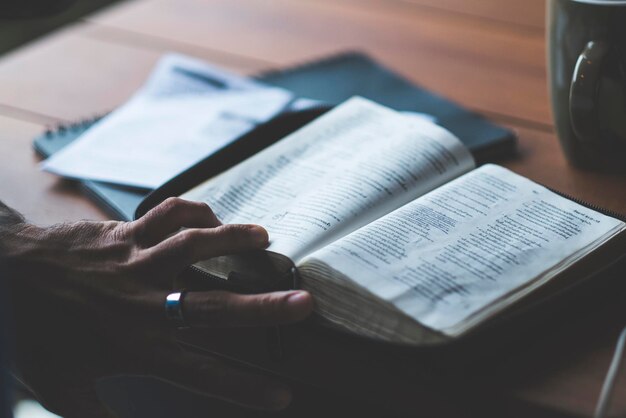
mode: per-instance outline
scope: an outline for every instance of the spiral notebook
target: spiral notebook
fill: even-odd
[[[361,52],[347,52],[291,68],[265,72],[254,77],[259,81],[290,90],[297,96],[318,100],[331,106],[342,102],[355,95],[359,95],[400,111],[417,112],[430,115],[438,123],[456,135],[470,150],[478,162],[494,161],[512,155],[515,151],[516,139],[512,131],[492,123],[480,116],[448,100],[410,83]],[[132,220],[137,208],[151,191],[92,181],[81,181],[81,186],[93,199],[115,219]],[[76,139],[101,117],[84,120],[74,124],[60,126],[55,130],[50,130],[34,139],[34,148],[45,159]]]

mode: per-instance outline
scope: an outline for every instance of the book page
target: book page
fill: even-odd
[[[537,286],[565,268],[570,263],[624,227],[624,223],[586,208],[560,196],[535,183],[499,166],[485,165],[445,185],[311,255],[311,259],[319,260],[348,277],[378,297],[390,302],[402,311],[422,324],[436,330],[453,335],[468,326],[468,322],[484,319],[493,307],[522,286]]]
[[[263,151],[180,197],[208,203],[224,223],[257,223],[267,228],[270,236],[270,250],[287,256],[296,261],[303,256],[362,226],[471,169],[474,164],[470,153],[452,134],[437,125],[404,115],[362,98],[353,98]]]

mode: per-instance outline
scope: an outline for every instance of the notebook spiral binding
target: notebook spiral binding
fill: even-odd
[[[77,132],[82,131],[86,129],[103,118],[107,116],[110,112],[105,113],[86,118],[75,122],[59,123],[53,127],[47,126],[44,133],[45,137],[50,139],[57,135],[62,135],[68,132]]]

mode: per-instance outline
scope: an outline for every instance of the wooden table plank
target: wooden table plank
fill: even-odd
[[[67,121],[107,112],[125,101],[141,84],[158,59],[160,54],[154,51],[112,44],[78,36],[82,29],[78,28],[76,30],[64,31],[26,48],[19,50],[0,61],[0,103]]]
[[[70,182],[60,180],[55,176],[39,171],[37,167],[38,160],[32,148],[32,139],[44,131],[44,125],[26,122],[0,115],[0,154],[1,158],[0,171],[0,200],[24,214],[30,221],[43,225],[49,225],[54,223],[84,219],[102,220],[106,219],[105,214]]]
[[[499,22],[521,29],[542,30],[545,26],[545,0],[506,1],[498,0],[389,0],[392,1],[405,1],[422,6],[426,6],[457,14],[458,13]]]
[[[546,87],[544,55],[544,36],[542,30],[524,33],[457,15],[444,16],[439,12],[431,12],[404,2],[382,2],[374,0],[346,0],[339,2],[332,0],[269,1],[197,0],[142,1],[90,18],[91,22],[153,36],[156,43],[163,34],[179,42],[213,50],[232,51],[252,58],[269,60],[279,65],[287,65],[347,49],[358,49],[366,51],[414,81],[479,111],[499,113],[544,124],[550,124]]]
[[[101,31],[89,25],[82,25],[56,34],[26,48],[21,49],[0,61],[0,104],[67,121],[109,112],[127,100],[144,81],[162,54],[172,50],[166,46],[149,48],[125,45],[114,39],[100,40]],[[232,70],[258,71],[266,66],[256,61],[233,60],[220,54],[214,54],[210,51],[189,47],[177,49],[179,52],[192,54]]]
[[[566,194],[583,200],[607,209],[626,215],[626,201],[624,193],[626,189],[626,177],[613,174],[606,174],[578,169],[570,165],[565,159],[555,134],[521,128],[517,128],[519,135],[519,157],[502,164],[524,176]]]

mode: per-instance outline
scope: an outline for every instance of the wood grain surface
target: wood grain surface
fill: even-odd
[[[448,15],[438,10],[424,9],[407,2],[370,0],[315,0],[283,1],[251,0],[243,4],[227,0],[211,1],[214,8],[211,13],[203,12],[207,6],[204,0],[141,1],[127,8],[96,16],[89,20],[106,27],[127,30],[159,39],[164,33],[182,43],[209,48],[220,52],[231,51],[278,65],[288,65],[348,49],[364,50],[409,78],[474,109],[491,114],[503,114],[544,124],[549,124],[547,95],[545,87],[544,36],[542,31],[523,32],[507,30],[505,25],[473,19],[462,15]]]
[[[566,164],[552,127],[546,86],[544,1],[448,0],[138,0],[122,3],[0,58],[0,198],[41,224],[82,219],[105,219],[105,215],[70,183],[38,171],[37,160],[31,148],[31,139],[47,126],[106,112],[124,102],[143,81],[160,55],[167,51],[185,52],[246,75],[279,66],[289,66],[348,49],[364,51],[411,80],[479,112],[517,131],[519,137],[520,155],[504,164],[529,178],[604,207],[626,213],[626,178],[580,171]],[[564,336],[544,345],[539,342],[528,349],[537,350],[539,360],[543,351],[570,353],[548,363],[527,366],[524,373],[514,374],[500,384],[499,398],[539,416],[591,416],[620,322],[618,317],[612,324],[593,324],[594,341],[581,347]],[[626,414],[626,397],[616,397],[614,414]],[[626,394],[626,381],[621,379],[618,390]]]

